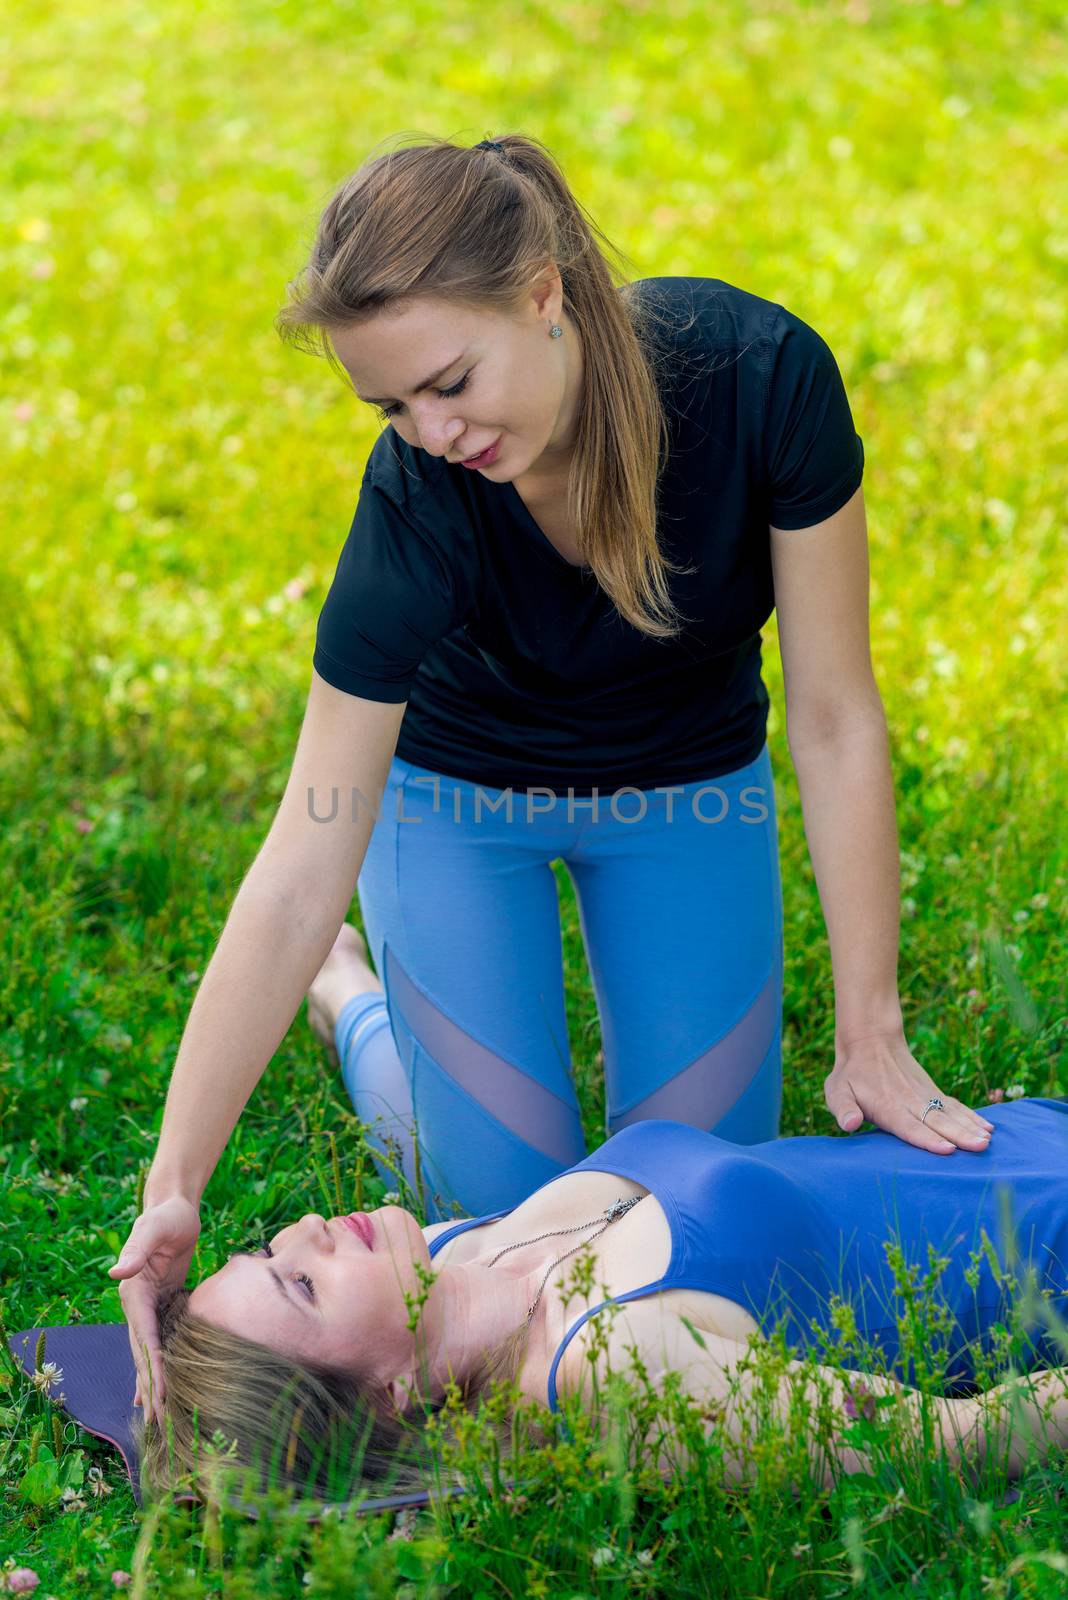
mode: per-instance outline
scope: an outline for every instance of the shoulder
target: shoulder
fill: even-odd
[[[729,408],[756,419],[763,413],[768,383],[791,315],[780,305],[718,278],[694,276],[664,276],[639,280],[633,287],[644,309],[648,309],[647,337],[663,362],[661,369],[672,409],[689,421],[708,423]]]
[[[372,490],[402,509],[413,509],[427,494],[440,496],[447,488],[448,482],[443,461],[407,443],[390,425],[383,428],[367,457],[360,493]]]
[[[762,318],[782,309],[773,303],[724,280],[713,277],[686,275],[662,275],[637,280],[630,288],[643,305],[671,317],[681,334],[695,329],[702,332],[719,331],[723,333],[736,332],[750,322],[758,326]]]
[[[782,367],[805,370],[819,364],[835,366],[834,352],[822,334],[795,311],[782,304],[715,277],[668,277],[641,279],[636,286],[645,304],[653,305],[663,326],[674,325],[674,354],[717,357],[707,370],[716,372],[733,356],[750,358],[744,364],[768,378]]]
[[[693,341],[717,341],[724,345],[745,343],[759,339],[775,345],[789,335],[822,344],[821,336],[794,311],[779,303],[718,278],[695,276],[659,276],[638,280],[631,286],[643,305],[652,308],[675,326],[679,335],[690,335]]]
[[[498,1219],[492,1216],[487,1219],[479,1218],[474,1219],[457,1216],[445,1221],[424,1225],[422,1231],[429,1247],[444,1234],[459,1228],[454,1238],[445,1243],[434,1258],[441,1263],[447,1256],[451,1265],[466,1260],[473,1249],[477,1252],[487,1229]]]
[[[451,469],[443,460],[405,442],[390,426],[384,429],[367,458],[348,542],[350,558],[362,576],[365,569],[390,573],[404,589],[414,579],[462,607],[471,604],[480,569],[477,534],[469,505],[454,475],[461,468]]]
[[[436,1266],[455,1265],[467,1259],[470,1249],[469,1227],[465,1227],[457,1234],[434,1251],[435,1242],[460,1224],[470,1222],[467,1218],[454,1217],[450,1220],[426,1225],[422,1230],[429,1249],[433,1252],[432,1258]]]
[[[586,1321],[570,1341],[556,1371],[556,1394],[589,1393],[592,1378],[601,1383],[611,1374],[631,1376],[644,1373],[657,1385],[667,1371],[682,1372],[710,1361],[725,1368],[736,1362],[745,1345],[672,1310],[661,1295],[653,1295],[608,1307]]]

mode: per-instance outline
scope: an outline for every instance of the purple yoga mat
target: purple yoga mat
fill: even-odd
[[[29,1376],[34,1370],[37,1342],[42,1331],[46,1335],[45,1360],[55,1363],[64,1374],[55,1391],[64,1395],[62,1407],[85,1431],[110,1443],[119,1452],[127,1471],[136,1503],[140,1506],[139,1465],[133,1434],[134,1423],[140,1420],[141,1408],[132,1405],[136,1376],[126,1323],[110,1324],[80,1324],[24,1330],[8,1337],[11,1352]],[[427,1505],[431,1496],[426,1490],[391,1496],[361,1499],[351,1508],[362,1513]],[[466,1492],[462,1485],[435,1489],[435,1497],[450,1498]],[[255,1517],[255,1508],[242,1504],[240,1508]]]
[[[140,1417],[140,1409],[132,1407],[136,1373],[125,1324],[80,1324],[24,1330],[9,1337],[10,1350],[28,1375],[34,1372],[36,1347],[41,1333],[45,1334],[45,1360],[57,1364],[63,1375],[54,1392],[64,1394],[63,1407],[84,1430],[111,1443],[123,1459],[138,1504],[142,1503],[138,1481],[138,1461],[133,1439],[133,1425]]]

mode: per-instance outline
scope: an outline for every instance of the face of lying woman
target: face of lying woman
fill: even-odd
[[[430,1268],[429,1248],[416,1218],[400,1207],[390,1206],[357,1215],[369,1225],[369,1244],[345,1218],[309,1214],[275,1234],[262,1251],[232,1255],[224,1267],[193,1289],[188,1309],[219,1327],[297,1358],[321,1363],[363,1378],[387,1382],[410,1361],[415,1341],[406,1324],[410,1314],[403,1295],[418,1296],[421,1290],[414,1263]]]

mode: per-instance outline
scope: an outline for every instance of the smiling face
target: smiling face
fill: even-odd
[[[514,316],[470,310],[428,298],[409,300],[402,311],[388,310],[354,326],[330,330],[331,341],[359,396],[377,407],[406,442],[455,464],[501,441],[495,461],[480,470],[496,482],[510,481],[532,473],[536,479],[566,472],[574,441],[582,377],[581,352],[575,330],[562,313],[562,283],[556,270],[535,287]],[[549,337],[553,322],[565,327],[562,338]]]
[[[189,1310],[217,1326],[288,1355],[384,1385],[415,1365],[415,1346],[403,1293],[418,1297],[422,1292],[414,1264],[430,1269],[429,1247],[415,1218],[400,1207],[390,1206],[359,1215],[370,1225],[370,1245],[345,1218],[310,1214],[277,1232],[263,1252],[237,1254],[191,1292]]]

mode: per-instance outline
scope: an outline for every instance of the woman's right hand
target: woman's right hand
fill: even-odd
[[[198,1206],[184,1196],[174,1195],[149,1206],[137,1217],[115,1264],[108,1269],[110,1276],[121,1280],[119,1291],[137,1374],[134,1404],[144,1406],[147,1419],[150,1407],[158,1423],[163,1424],[162,1404],[165,1394],[157,1309],[158,1296],[166,1289],[183,1286],[200,1229]]]

